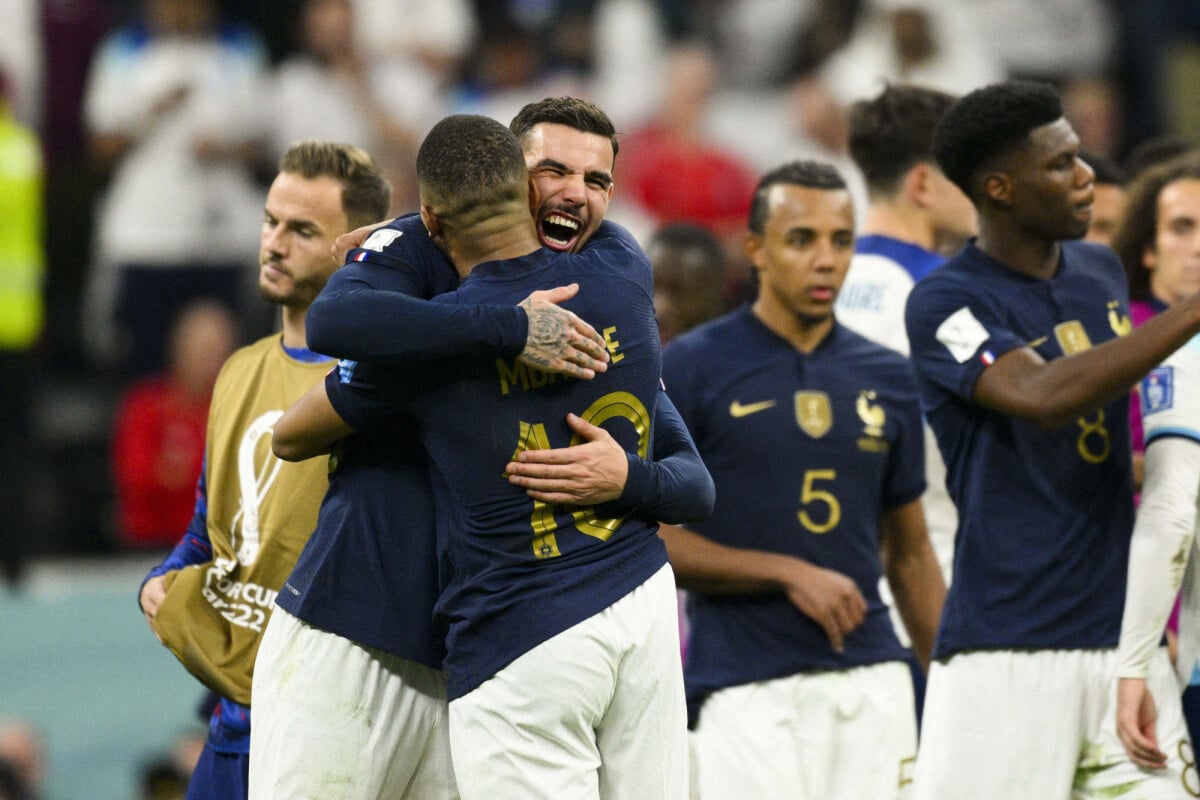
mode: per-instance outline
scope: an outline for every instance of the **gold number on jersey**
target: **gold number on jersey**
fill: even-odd
[[[650,441],[650,416],[644,404],[630,392],[611,392],[599,398],[580,415],[585,421],[598,426],[611,419],[624,419],[632,424],[638,436],[637,454],[643,458],[648,456]],[[533,532],[532,553],[539,559],[561,556],[555,532],[558,528],[553,506],[541,501],[535,501],[530,521]],[[606,542],[625,518],[599,518],[591,507],[572,511],[573,524],[580,532]],[[525,450],[552,448],[544,424],[521,421],[518,442],[512,459]],[[582,438],[576,433],[568,443],[572,446],[582,443]]]
[[[1105,415],[1103,410],[1097,410],[1095,421],[1091,421],[1087,416],[1081,416],[1076,420],[1081,430],[1077,442],[1077,449],[1082,458],[1089,463],[1096,464],[1104,462],[1108,457],[1111,451],[1111,436],[1105,425]]]
[[[1184,789],[1190,797],[1200,797],[1200,775],[1198,775],[1193,749],[1186,738],[1181,738],[1177,745],[1177,753],[1184,766],[1181,772],[1181,781]]]
[[[841,513],[840,504],[833,492],[813,486],[818,481],[832,481],[836,479],[836,471],[831,469],[809,470],[805,472],[800,498],[801,505],[806,507],[798,511],[797,517],[803,527],[814,534],[824,534],[839,525]],[[809,513],[807,506],[813,503],[824,505],[827,510],[816,516],[824,518],[825,522],[816,522]]]

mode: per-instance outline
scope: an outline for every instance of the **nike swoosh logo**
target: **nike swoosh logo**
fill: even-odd
[[[735,418],[741,418],[770,408],[776,405],[776,400],[767,400],[743,405],[736,400],[731,403],[729,411],[731,416]]]

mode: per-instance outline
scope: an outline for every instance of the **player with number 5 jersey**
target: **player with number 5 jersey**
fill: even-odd
[[[810,798],[904,798],[916,756],[916,718],[907,651],[901,646],[877,587],[885,570],[920,659],[927,663],[944,587],[926,530],[920,499],[925,487],[922,417],[905,357],[836,323],[832,307],[854,251],[854,217],[849,191],[834,167],[814,162],[795,162],[764,175],[753,199],[746,251],[759,276],[759,296],[752,304],[673,339],[664,352],[664,381],[715,480],[717,499],[712,517],[687,529],[664,525],[662,532],[681,585],[689,591],[690,644],[685,670],[698,792],[706,800]]]

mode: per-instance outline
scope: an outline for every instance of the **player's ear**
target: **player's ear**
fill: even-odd
[[[929,206],[930,202],[932,165],[925,162],[918,162],[912,166],[904,176],[903,193],[922,209]]]
[[[420,216],[425,227],[430,236],[435,240],[440,238],[442,233],[442,227],[441,222],[430,206],[426,204],[422,204],[420,208]]]
[[[1154,270],[1157,266],[1157,252],[1152,244],[1147,244],[1143,249],[1141,260],[1142,266],[1148,270]]]
[[[998,206],[1007,209],[1012,207],[1013,180],[1008,173],[1001,171],[992,171],[982,176],[982,185],[983,195]]]
[[[748,230],[743,237],[743,250],[747,258],[757,270],[760,266],[761,257],[763,245],[763,236]]]

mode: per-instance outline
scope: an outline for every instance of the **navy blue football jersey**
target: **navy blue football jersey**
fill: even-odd
[[[843,653],[834,652],[822,627],[797,609],[783,593],[710,595],[689,591],[690,640],[685,675],[689,704],[694,712],[705,696],[718,689],[810,671],[840,669],[906,658],[877,589],[881,575],[880,522],[883,511],[918,499],[925,487],[922,417],[910,370],[903,357],[838,324],[813,352],[805,354],[767,328],[748,306],[684,334],[664,348],[664,383],[681,412],[716,483],[717,499],[711,518],[690,528],[726,546],[789,554],[853,578],[868,604],[865,622],[846,637]]]
[[[626,450],[648,458],[659,385],[660,357],[649,263],[629,234],[614,227],[617,234],[600,238],[579,254],[557,254],[543,249],[521,258],[478,265],[458,290],[435,300],[447,304],[514,304],[535,290],[577,281],[581,292],[564,306],[591,322],[605,336],[612,359],[608,371],[587,382],[545,373],[505,357],[463,358],[452,364],[387,374],[363,364],[326,382],[335,408],[355,428],[365,428],[394,411],[397,398],[410,393],[408,404],[420,417],[423,441],[435,467],[434,485],[451,576],[437,609],[447,633],[448,696],[452,699],[471,690],[529,649],[606,608],[645,581],[667,562],[655,523],[635,518],[602,518],[594,510],[552,506],[534,501],[504,477],[504,466],[523,449],[561,447],[575,442],[565,419],[570,411],[606,428]]]
[[[444,652],[443,639],[434,626],[432,610],[441,586],[436,550],[434,508],[427,460],[413,420],[398,415],[343,440],[333,453],[329,486],[319,513],[317,526],[275,602],[312,626],[440,670]],[[360,248],[358,258],[336,272],[329,285],[334,290],[360,293],[353,301],[357,307],[365,298],[384,290],[424,299],[456,288],[459,276],[431,243],[418,214],[397,219],[365,243],[382,249]]]
[[[923,404],[947,466],[947,486],[960,512],[953,577],[944,608],[934,656],[944,658],[965,649],[1058,649],[1115,647],[1119,636],[1133,508],[1127,393],[1059,428],[1048,432],[1032,422],[993,411],[972,402],[975,384],[989,364],[1011,350],[1029,345],[1048,361],[1072,355],[1131,331],[1127,286],[1121,264],[1109,248],[1083,242],[1065,242],[1057,275],[1046,281],[1026,276],[989,257],[972,244],[916,285],[906,305],[906,324]]]

